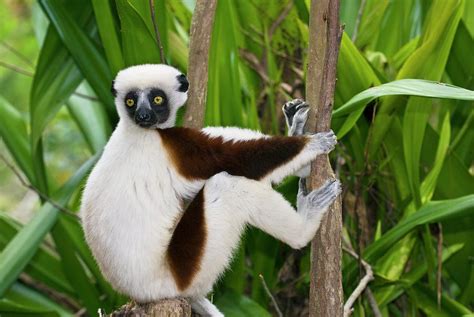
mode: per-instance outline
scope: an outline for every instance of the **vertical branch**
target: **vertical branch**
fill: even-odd
[[[337,60],[342,33],[342,29],[339,23],[339,0],[311,0],[309,27],[309,44],[306,98],[311,107],[312,113],[309,118],[308,129],[315,132],[328,131],[330,128],[336,79],[336,72]],[[310,302],[310,316],[343,316],[343,300],[341,266],[341,237],[342,225],[341,202],[339,197],[330,207],[329,211],[323,219],[319,230],[312,243]],[[313,188],[319,187],[326,179],[335,177],[327,155],[321,155],[312,163],[311,184]]]
[[[162,64],[166,64],[166,60],[164,54],[163,46],[161,40],[160,34],[157,23],[156,24],[155,13],[155,9],[154,0],[149,0],[149,4],[150,8],[151,18],[154,29],[155,36],[156,38],[156,42],[159,49],[161,62]]]
[[[208,77],[208,62],[211,36],[214,18],[217,2],[216,0],[197,0],[195,7],[191,25],[190,38],[189,60],[188,67],[188,77],[190,84],[188,95],[187,107],[184,119],[184,125],[193,128],[201,128],[203,124],[205,111]]]

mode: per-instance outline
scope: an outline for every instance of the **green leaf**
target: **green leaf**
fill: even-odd
[[[74,290],[67,281],[62,271],[59,259],[43,246],[40,246],[28,265],[25,269],[26,274],[50,287],[60,292],[68,294],[74,294]],[[16,222],[7,215],[0,212],[0,249],[3,249],[15,236],[22,228],[22,225]]]
[[[21,170],[26,176],[30,182],[34,183],[34,175],[30,149],[28,145],[28,138],[25,121],[21,115],[7,100],[0,96],[0,109],[1,113],[0,118],[0,135],[14,160]]]
[[[82,28],[81,24],[76,22],[74,16],[64,4],[63,0],[39,0],[51,23],[55,28],[64,44],[68,50],[82,74],[94,90],[101,101],[105,106],[109,114],[109,118],[115,118],[116,114],[110,88],[111,82],[113,78],[112,73],[102,53],[94,44],[89,34]],[[81,2],[86,13],[86,20],[93,20],[92,9],[89,2]]]
[[[215,304],[223,313],[226,317],[245,317],[249,316],[270,317],[271,315],[270,313],[249,298],[243,295],[234,292],[228,291],[222,296],[218,298]]]
[[[58,215],[60,211],[47,202],[18,233],[9,243],[0,255],[0,298],[17,278],[27,265],[35,254],[44,237],[56,222]],[[88,160],[65,185],[63,185],[55,196],[56,202],[63,206],[65,205],[79,184],[89,172],[98,157],[95,156]]]
[[[60,215],[59,220],[52,229],[51,233],[55,243],[57,250],[61,257],[61,260],[64,272],[71,285],[74,285],[74,288],[83,305],[86,307],[88,312],[91,316],[95,314],[101,306],[100,303],[100,295],[92,280],[91,281],[78,258],[76,256],[75,248],[70,236],[66,229],[62,219],[62,215]]]
[[[421,263],[420,265],[416,265],[412,270],[406,273],[397,281],[395,285],[388,285],[374,291],[374,295],[377,302],[380,307],[383,307],[397,298],[407,289],[420,280],[428,272],[427,263]],[[446,262],[449,259],[455,254],[463,248],[463,244],[455,244],[443,250],[442,257],[442,263]],[[377,274],[376,269],[373,273]]]
[[[123,53],[125,64],[127,66],[150,63],[160,63],[160,56],[154,35],[150,30],[140,14],[136,6],[143,2],[143,0],[138,1],[138,2],[126,0],[117,0],[116,3],[118,14],[120,18],[122,39]]]
[[[71,115],[76,122],[90,148],[92,153],[96,153],[102,150],[107,141],[112,129],[104,108],[97,102],[93,101],[73,95],[70,98],[67,103],[68,109],[70,111]],[[91,89],[86,83],[83,83],[76,92],[78,92],[86,95],[93,96]]]
[[[474,195],[468,195],[459,198],[448,200],[430,202],[422,207],[416,212],[398,223],[398,224],[388,231],[379,239],[367,247],[363,253],[363,257],[368,263],[373,263],[379,258],[384,255],[387,250],[407,234],[418,226],[422,225],[465,216],[474,214]],[[351,281],[357,265],[354,260],[344,270]]]
[[[93,8],[102,44],[104,48],[108,63],[113,74],[115,74],[124,67],[124,60],[122,54],[122,50],[118,35],[117,24],[118,24],[112,11],[111,2],[102,0],[92,0]]]
[[[406,292],[411,297],[413,302],[428,316],[439,317],[443,317],[462,316],[466,314],[472,314],[472,311],[458,302],[450,298],[444,294],[442,294],[441,307],[438,309],[436,292],[428,287],[420,283],[418,283]]]
[[[0,301],[0,314],[7,316],[27,316],[31,315],[46,316],[73,316],[72,312],[65,309],[47,297],[33,290],[16,282]]]
[[[396,96],[404,95],[424,97],[437,98],[468,100],[474,100],[474,91],[446,84],[431,81],[415,79],[402,79],[370,88],[356,95],[343,105],[332,112],[335,118],[346,116],[354,112],[360,114],[356,117],[349,116],[341,129],[337,132],[338,138],[342,138],[352,128],[362,112],[358,112],[366,106],[369,103],[377,98],[384,96]]]

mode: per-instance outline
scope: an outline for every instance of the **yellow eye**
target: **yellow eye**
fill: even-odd
[[[126,98],[126,104],[129,108],[130,107],[134,106],[135,102],[132,98],[128,98],[127,100]]]
[[[163,97],[159,96],[154,97],[154,100],[153,100],[155,104],[159,105],[163,103]]]

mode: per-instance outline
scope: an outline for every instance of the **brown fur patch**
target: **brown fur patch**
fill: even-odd
[[[201,131],[187,128],[176,127],[158,130],[164,144],[180,174],[187,178],[194,179],[207,179],[220,172],[225,171],[232,175],[241,176],[258,180],[262,178],[271,171],[294,158],[303,149],[307,139],[301,136],[295,137],[282,137],[278,136],[253,140],[237,141],[224,141],[222,137],[210,137]]]
[[[179,290],[184,290],[190,285],[195,275],[199,271],[207,235],[204,211],[204,187],[197,195],[185,211],[174,232],[167,251],[167,255],[172,274]]]

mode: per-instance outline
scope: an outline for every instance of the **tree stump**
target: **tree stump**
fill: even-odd
[[[192,317],[191,306],[187,300],[183,298],[177,298],[175,299],[164,299],[157,302],[144,304],[128,303],[120,308],[120,309],[108,315],[103,313],[99,312],[100,317],[104,316],[109,317],[139,317],[143,316],[156,317]]]

